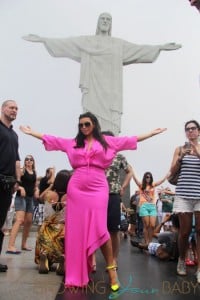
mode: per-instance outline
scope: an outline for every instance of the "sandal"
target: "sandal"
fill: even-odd
[[[28,247],[22,247],[21,249],[25,251],[32,251],[32,249]]]
[[[118,291],[120,287],[120,285],[117,279],[116,278],[116,283],[112,284],[112,282],[110,285],[111,291],[114,292]],[[116,267],[115,265],[110,265],[106,267],[107,272],[108,270],[109,275],[111,275],[112,272],[115,272],[117,278]],[[111,280],[113,276],[110,276],[110,277]]]
[[[185,261],[186,266],[195,266],[195,262],[194,261],[189,259],[188,257]]]

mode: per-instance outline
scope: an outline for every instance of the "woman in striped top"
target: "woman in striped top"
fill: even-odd
[[[197,243],[198,266],[197,267],[197,282],[200,283],[200,145],[198,141],[200,133],[200,124],[195,120],[191,120],[185,123],[185,132],[188,142],[187,141],[183,147],[177,147],[175,150],[174,155],[171,166],[171,173],[181,164],[181,168],[175,192],[175,199],[173,209],[174,212],[178,214],[179,221],[180,225],[178,243],[180,256],[178,261],[177,270],[178,275],[186,275],[185,259],[188,248],[188,242],[190,233],[192,229],[192,218],[194,212],[195,218],[195,224]]]

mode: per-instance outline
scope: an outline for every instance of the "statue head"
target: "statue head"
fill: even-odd
[[[96,35],[107,35],[111,36],[112,22],[112,16],[108,13],[104,12],[99,15],[97,26],[96,33]]]

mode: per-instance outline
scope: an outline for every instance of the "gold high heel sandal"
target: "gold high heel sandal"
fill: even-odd
[[[120,286],[119,281],[118,283],[118,279],[117,282],[115,284],[111,284],[110,287],[113,293],[114,292],[115,292],[119,290]],[[113,271],[116,272],[116,266],[114,265],[110,265],[106,267],[106,269],[109,273],[109,271]]]

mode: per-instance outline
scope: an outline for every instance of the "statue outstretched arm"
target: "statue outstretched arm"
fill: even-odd
[[[160,50],[168,51],[172,50],[176,50],[182,47],[182,45],[174,43],[167,43],[165,44],[160,46]]]
[[[28,34],[30,35],[23,36],[22,38],[27,41],[34,42],[44,42],[44,38],[41,37],[37,35],[33,34]]]
[[[135,44],[125,41],[123,41],[123,65],[126,65],[136,63],[152,63],[157,59],[160,54],[161,51],[163,50],[167,51],[174,50],[178,49],[182,47],[180,44],[172,43],[161,44],[153,45],[141,45]]]
[[[22,38],[27,41],[34,42],[42,43],[51,56],[56,57],[67,57],[72,59],[80,63],[81,61],[81,56],[82,50],[84,43],[84,38],[79,37],[73,38],[51,38],[41,37],[37,35],[33,34],[28,34],[30,35],[23,36]]]

